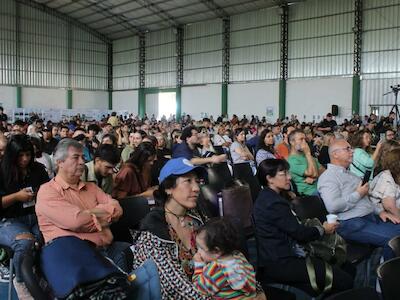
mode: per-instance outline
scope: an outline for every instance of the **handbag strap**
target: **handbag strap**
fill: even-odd
[[[312,289],[318,294],[325,293],[331,290],[333,285],[333,272],[332,268],[328,263],[324,262],[325,264],[325,286],[323,291],[321,292],[317,284],[316,279],[315,269],[310,257],[308,257],[310,256],[306,257],[306,265],[307,271]]]

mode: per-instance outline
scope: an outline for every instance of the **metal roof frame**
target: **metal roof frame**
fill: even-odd
[[[77,21],[77,20],[50,7],[32,0],[16,0],[18,3],[23,4],[55,16],[84,30],[92,34],[101,40],[106,43],[110,43],[113,41],[110,39],[105,35],[96,30],[81,22]]]

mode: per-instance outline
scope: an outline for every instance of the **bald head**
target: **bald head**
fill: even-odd
[[[348,168],[352,162],[353,156],[353,150],[350,145],[346,140],[340,139],[338,140],[334,140],[329,147],[329,154],[331,162],[331,164],[342,166],[346,168]]]

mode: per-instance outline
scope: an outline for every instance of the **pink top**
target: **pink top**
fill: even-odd
[[[75,236],[81,239],[90,241],[94,243],[98,246],[105,246],[111,244],[113,237],[109,227],[102,228],[98,219],[95,215],[83,211],[94,208],[103,209],[106,213],[104,218],[109,224],[113,221],[117,220],[122,214],[122,209],[117,201],[112,198],[93,183],[80,181],[78,188],[74,188],[64,181],[60,176],[56,176],[55,178],[41,186],[37,195],[36,212],[40,229],[46,242],[50,241],[55,238],[63,236]]]

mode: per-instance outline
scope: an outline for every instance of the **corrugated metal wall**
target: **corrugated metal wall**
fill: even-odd
[[[161,30],[163,31],[151,32],[146,35],[146,69],[145,73],[146,87],[172,87],[176,86],[176,35],[174,29]]]
[[[280,42],[280,18],[277,9],[265,9],[231,17],[231,40],[230,63],[230,82],[256,80],[275,79],[279,78]]]
[[[11,85],[16,84],[16,71],[15,73],[16,65],[15,57],[16,51],[15,47],[16,45],[15,5],[13,0],[2,0],[0,3],[0,84],[7,85]]]
[[[107,78],[108,74],[107,69],[107,45],[96,37],[87,32],[77,27],[73,27],[72,34],[72,55],[71,60],[72,88],[104,90],[108,88],[107,84],[108,82]]]
[[[184,85],[195,84],[218,83],[222,82],[222,21],[221,19],[197,23],[191,25],[185,26],[184,37]]]
[[[21,77],[20,84],[28,86],[55,87],[66,87],[68,78],[68,53],[67,48],[68,40],[66,39],[68,27],[65,22],[45,13],[27,6],[21,4],[20,17],[20,55]]]
[[[26,5],[20,4],[19,33],[16,32],[17,25],[16,14],[16,1],[10,0],[1,0],[0,8],[0,84],[7,85],[16,85],[40,87],[66,88],[70,87],[76,89],[107,90],[107,45],[96,37],[89,33],[52,15]],[[16,57],[19,49],[19,71]],[[71,58],[71,68],[67,67]],[[69,69],[71,73],[71,81],[68,75]],[[70,56],[68,50],[69,46],[71,50]],[[19,47],[18,45],[17,36],[19,36]]]
[[[399,43],[400,37],[400,0],[365,0],[363,15],[364,19],[363,24],[364,29],[363,38],[362,69],[361,94],[361,114],[370,114],[370,104],[394,104],[394,98],[393,94],[383,96],[383,94],[391,90],[390,85],[400,84],[400,47]],[[387,114],[391,107],[379,107],[379,114]]]
[[[139,38],[136,36],[133,37],[117,40],[113,42],[113,90],[122,90],[135,89],[139,87]]]
[[[289,15],[289,72],[288,74],[289,78],[298,78],[328,76],[334,76],[351,75],[353,68],[353,46],[354,34],[352,30],[354,26],[354,1],[348,0],[309,0],[300,4],[290,6]]]

